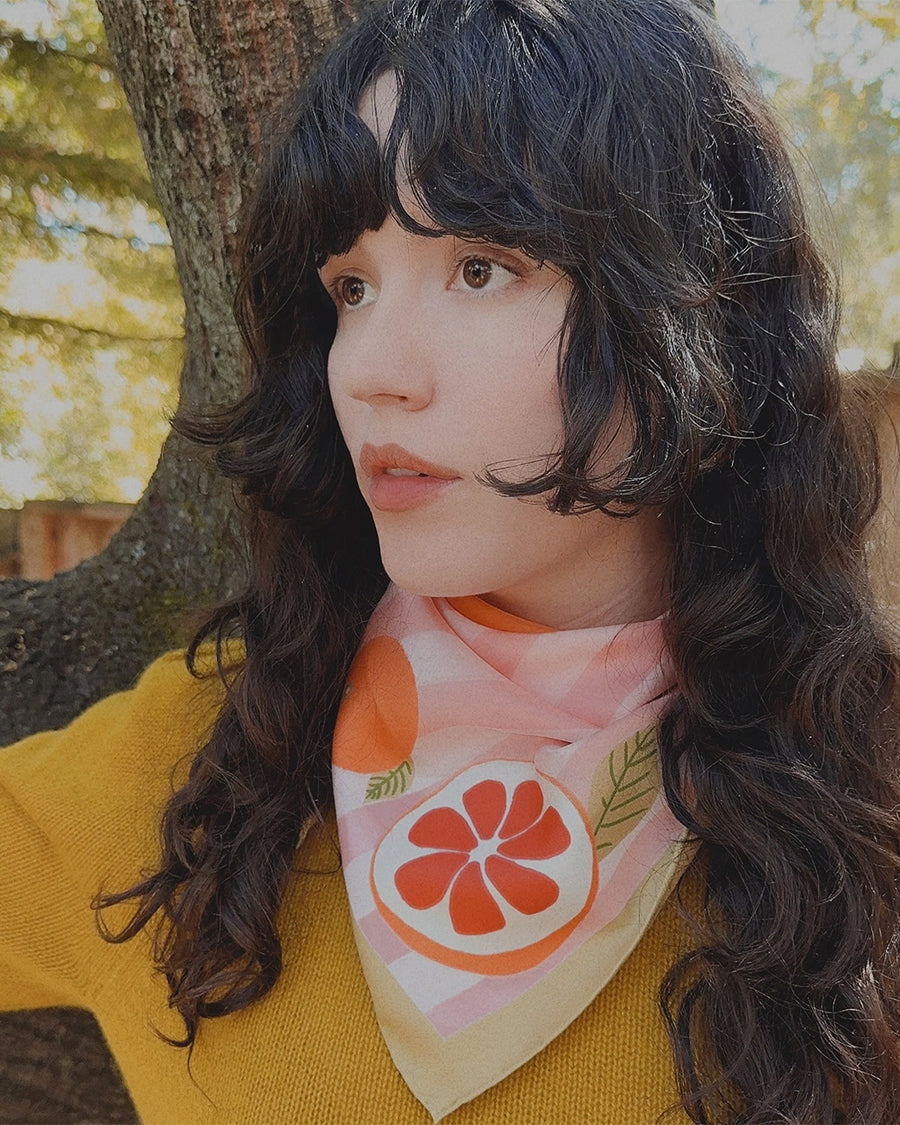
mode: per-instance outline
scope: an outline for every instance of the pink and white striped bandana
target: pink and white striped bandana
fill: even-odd
[[[657,776],[655,726],[672,690],[659,621],[557,631],[511,616],[477,598],[430,599],[390,587],[372,617],[349,675],[334,735],[333,778],[344,874],[359,952],[380,1027],[398,1070],[436,1121],[505,1077],[550,1042],[588,1005],[633,950],[685,863],[684,830],[666,805]]]

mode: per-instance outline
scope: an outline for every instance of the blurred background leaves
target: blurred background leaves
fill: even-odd
[[[182,307],[171,244],[155,199],[128,106],[112,70],[100,17],[93,0],[15,0],[0,4],[0,505],[15,506],[27,499],[137,500],[154,468],[167,427],[166,411],[174,408],[182,350]]]
[[[844,315],[840,348],[844,368],[889,367],[893,342],[900,341],[900,3],[896,0],[716,0],[719,19],[754,65],[764,90],[772,100],[784,128],[796,147],[799,169],[805,181],[820,239],[843,279]]]

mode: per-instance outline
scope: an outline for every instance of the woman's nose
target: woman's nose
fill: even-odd
[[[329,355],[329,374],[332,390],[376,407],[400,407],[406,410],[420,410],[431,402],[435,391],[433,353],[435,333],[430,332],[427,317],[421,308],[382,292],[370,308],[347,314],[339,327]]]

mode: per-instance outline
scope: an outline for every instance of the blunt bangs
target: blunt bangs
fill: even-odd
[[[400,0],[378,7],[340,44],[308,87],[282,158],[283,187],[293,198],[303,234],[307,259],[319,264],[330,255],[345,252],[366,229],[378,229],[390,212],[410,232],[427,236],[452,235],[514,247],[569,272],[579,269],[588,251],[583,238],[572,238],[580,216],[590,218],[592,228],[604,217],[604,190],[596,191],[597,165],[589,166],[583,154],[587,117],[606,118],[613,112],[614,89],[602,90],[599,78],[606,70],[601,54],[612,45],[588,40],[569,15],[565,23],[553,3],[489,1],[456,4],[411,3]],[[357,111],[366,90],[386,72],[395,75],[399,95],[390,129],[379,145]],[[411,197],[427,217],[420,223],[406,209]]]

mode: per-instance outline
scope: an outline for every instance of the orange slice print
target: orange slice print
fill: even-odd
[[[592,831],[581,808],[553,781],[537,774],[528,762],[495,761],[468,768],[390,828],[374,854],[369,880],[380,915],[412,949],[449,966],[489,974],[510,974],[535,966],[560,945],[587,913],[597,891],[597,860]]]
[[[493,885],[514,908],[524,914],[538,914],[552,906],[559,898],[559,887],[553,879],[534,870],[529,870],[527,878],[523,879],[521,866],[495,854],[486,857],[484,867],[488,878]]]
[[[418,732],[418,701],[414,673],[402,645],[391,636],[375,636],[361,647],[350,669],[334,732],[332,755],[335,766],[360,773],[371,774],[394,769],[410,757]]]

